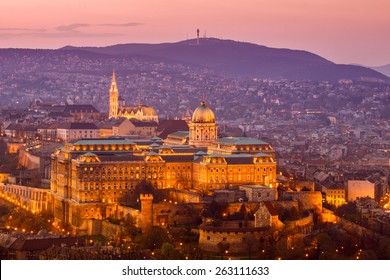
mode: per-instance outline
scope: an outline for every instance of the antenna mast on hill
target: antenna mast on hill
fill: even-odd
[[[198,27],[197,32],[197,45],[199,45],[199,35],[200,31]]]

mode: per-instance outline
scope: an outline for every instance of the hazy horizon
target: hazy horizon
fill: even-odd
[[[15,0],[8,2],[0,3],[0,9],[4,12],[0,20],[0,48],[57,49],[68,45],[77,46],[94,46],[98,47],[129,43],[153,43],[176,42],[196,37],[196,29],[200,28],[200,36],[241,41],[277,48],[284,48],[309,51],[336,63],[347,64],[356,64],[368,66],[382,66],[390,63],[390,37],[386,36],[390,23],[388,12],[390,8],[390,2],[383,0],[358,0],[352,1],[320,0],[316,1],[302,0],[283,0],[277,1],[255,0],[245,0],[239,1],[229,0],[222,2],[201,0],[193,1],[168,0],[163,2],[155,0],[138,1],[118,0],[111,1],[73,0],[61,0],[57,1],[41,0],[32,1],[22,0]]]

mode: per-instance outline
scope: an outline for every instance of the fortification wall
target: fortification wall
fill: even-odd
[[[211,227],[201,227],[199,233],[200,234],[199,241],[199,245],[200,249],[211,252],[224,254],[223,249],[228,251],[228,253],[234,253],[238,254],[247,253],[250,251],[258,250],[259,243],[258,241],[261,237],[265,238],[269,235],[267,229],[261,228],[250,228],[234,229]]]
[[[321,192],[313,191],[315,192],[309,191],[303,191],[299,192],[285,192],[282,194],[282,198],[285,199],[289,199],[298,201],[299,209],[300,212],[309,211],[314,211],[320,214],[322,213],[322,196]]]
[[[202,196],[199,194],[192,192],[184,190],[172,189],[171,191],[170,189],[169,195],[170,199],[179,203],[199,203],[201,200]]]

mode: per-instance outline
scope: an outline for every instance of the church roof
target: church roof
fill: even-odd
[[[143,105],[139,105],[141,106],[127,107],[120,107],[118,111],[118,113],[122,114],[141,114],[144,116],[157,116],[157,114],[154,108]]]

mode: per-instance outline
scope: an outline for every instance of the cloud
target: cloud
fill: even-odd
[[[127,27],[138,26],[143,25],[143,23],[133,22],[129,22],[127,23],[109,23],[101,24],[97,24],[97,26],[119,27]]]
[[[122,36],[125,34],[117,33],[87,33],[76,31],[72,32],[64,32],[58,33],[60,32],[48,33],[37,33],[33,35],[37,37],[54,38],[70,38],[75,37],[82,38],[89,37],[87,38],[96,37],[113,37]]]
[[[18,32],[10,33],[0,32],[0,38],[5,39],[5,38],[26,37],[47,38],[91,38],[96,37],[94,38],[109,37],[115,37],[124,36],[124,34],[120,33],[85,33],[77,31],[73,31],[75,32]]]
[[[75,24],[64,25],[56,27],[56,30],[59,31],[64,32],[68,32],[77,31],[78,28],[85,27],[101,26],[112,27],[127,27],[138,26],[143,25],[143,23],[133,22],[129,22],[127,23],[112,23],[94,24],[74,23]]]
[[[138,26],[143,25],[143,23],[133,22],[128,22],[126,23],[108,23],[98,24],[76,23],[65,25],[58,26],[53,29],[55,30],[39,29],[17,28],[9,27],[11,28],[0,28],[0,35],[2,38],[23,37],[55,38],[76,38],[89,37],[87,38],[96,37],[111,37],[126,36],[122,33],[107,32],[103,33],[94,31],[96,32],[81,31],[77,29],[82,28],[87,28],[96,26],[111,27],[127,27]]]
[[[75,30],[81,27],[88,27],[92,25],[88,24],[84,24],[77,23],[73,24],[60,26],[57,27],[56,30],[62,32],[66,32],[77,31]]]
[[[19,28],[0,28],[0,31],[22,31],[31,32],[29,31],[34,32],[44,32],[47,30],[45,29],[35,29]]]

